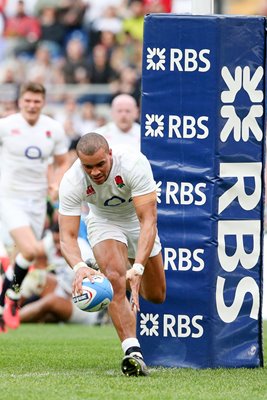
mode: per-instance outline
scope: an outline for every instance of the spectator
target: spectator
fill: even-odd
[[[16,13],[17,0],[2,0],[2,3],[4,3],[4,12],[7,17],[13,17]],[[31,16],[35,15],[35,7],[38,0],[24,0],[24,4],[25,12],[26,14]],[[50,0],[45,0],[48,1]]]
[[[118,11],[116,7],[110,5],[104,9],[103,14],[102,14],[95,18],[89,26],[90,44],[92,49],[98,42],[102,43],[100,36],[102,32],[107,30],[114,35],[118,35],[122,30],[122,20],[118,16]]]
[[[143,0],[144,4],[145,13],[169,13],[171,12],[172,0]]]
[[[132,38],[141,41],[143,40],[143,31],[144,17],[145,11],[144,7],[143,2],[142,0],[132,0],[130,3],[130,16],[125,18],[123,22],[123,32],[128,33],[130,34]]]
[[[64,25],[58,21],[57,15],[57,11],[55,7],[48,6],[42,8],[39,17],[41,28],[40,42],[45,42],[46,46],[49,47],[52,57],[52,58],[56,58],[62,55],[63,51],[62,50],[64,43],[66,33],[66,29]]]
[[[115,145],[122,144],[127,145],[133,148],[133,149],[140,150],[141,132],[140,124],[136,122],[138,115],[138,108],[135,100],[132,96],[125,94],[121,94],[114,98],[111,105],[111,113],[112,121],[98,129],[96,131],[105,137],[109,143],[112,148]]]
[[[107,8],[111,6],[116,8],[118,15],[120,12],[120,10],[124,10],[126,6],[127,5],[123,4],[128,2],[124,0],[108,0],[110,1],[104,0],[84,0],[87,6],[87,8],[84,17],[84,25],[87,26],[91,26],[92,23],[99,18],[100,18],[104,15]]]
[[[63,69],[66,83],[74,84],[83,83],[89,83],[89,75],[88,60],[86,54],[86,48],[82,40],[78,37],[74,37],[69,40],[66,46],[66,60]]]
[[[142,56],[142,44],[139,40],[133,39],[131,35],[126,32],[125,34],[119,37],[119,45],[114,48],[111,55],[111,65],[116,72],[120,74],[125,68],[130,66],[136,69],[141,76]]]
[[[107,52],[108,60],[110,61],[111,56],[113,52],[116,48],[118,44],[117,43],[115,34],[112,31],[108,30],[102,30],[100,33],[99,40],[99,44],[103,45],[106,48]]]
[[[17,87],[19,83],[20,84],[22,79],[25,74],[25,64],[21,63],[18,59],[12,58],[8,58],[6,61],[1,64],[0,73],[0,83],[5,84],[12,84]]]
[[[122,28],[122,22],[121,18],[118,17],[118,12],[117,8],[111,5],[109,6],[107,6],[107,7],[99,17],[94,19],[92,23],[92,30],[99,32],[107,30],[107,29],[114,34],[117,34],[121,32]]]
[[[36,50],[34,54],[34,58],[28,61],[25,76],[26,80],[30,80],[37,81],[48,87],[56,83],[55,76],[55,70],[56,64],[52,61],[51,52],[51,46],[46,42],[42,42],[37,45]]]
[[[125,67],[121,72],[118,79],[112,83],[112,90],[114,94],[114,96],[116,96],[120,94],[128,94],[135,98],[136,101],[139,106],[140,101],[141,91],[141,79],[137,72],[137,70],[133,67]]]
[[[30,16],[26,14],[23,0],[18,0],[16,7],[16,14],[12,17],[7,17],[4,32],[4,36],[8,41],[9,51],[13,51],[17,55],[24,53],[30,55],[34,52],[37,42],[40,37],[41,33],[40,24],[37,18]]]
[[[92,59],[90,65],[90,70],[89,74],[90,78],[90,83],[99,84],[104,84],[109,83],[116,78],[115,72],[112,68],[109,61],[108,57],[108,53],[106,48],[104,45],[98,44],[93,49],[92,55]]]
[[[59,19],[62,24],[66,27],[68,33],[69,32],[70,33],[76,30],[82,30],[82,26],[83,22],[84,14],[86,10],[86,5],[84,1],[82,0],[65,0],[60,2],[59,1],[58,7],[59,15]]]

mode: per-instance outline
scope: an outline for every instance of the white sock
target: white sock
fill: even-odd
[[[16,264],[22,269],[28,269],[29,267],[33,262],[34,261],[30,261],[24,258],[20,252],[16,257],[15,260]]]
[[[138,342],[137,338],[128,338],[124,340],[121,345],[122,345],[122,349],[124,352],[125,355],[126,353],[129,348],[136,347],[140,349],[140,351],[137,350],[130,354],[138,355],[136,356],[142,357],[142,355],[139,340]]]

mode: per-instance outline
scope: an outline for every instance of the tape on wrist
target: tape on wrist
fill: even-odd
[[[87,264],[85,262],[81,261],[82,262],[78,262],[73,268],[73,271],[76,272],[77,272],[77,270],[83,267],[85,267],[89,268]]]
[[[144,269],[145,269],[143,265],[139,263],[134,263],[132,269],[133,267],[133,269],[137,274],[138,275],[143,275],[144,271]]]

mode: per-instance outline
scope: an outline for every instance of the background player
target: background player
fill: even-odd
[[[11,283],[12,288],[8,289],[10,282],[6,277],[4,281],[0,301],[1,327],[1,331],[5,330],[5,324],[13,328],[18,327],[19,317],[17,312],[20,286],[26,274],[36,255],[38,243],[43,231],[46,213],[46,201],[48,192],[52,199],[56,199],[59,182],[63,174],[69,166],[68,162],[65,133],[61,125],[53,119],[41,113],[45,103],[45,89],[41,84],[29,82],[21,87],[19,98],[19,104],[20,112],[9,116],[0,120],[0,140],[2,144],[2,164],[0,190],[1,194],[1,215],[2,223],[9,232],[15,244],[18,253],[15,260],[13,281]],[[52,157],[53,164],[49,168],[50,183],[48,181],[48,164]],[[6,290],[7,292],[5,309],[3,309]]]

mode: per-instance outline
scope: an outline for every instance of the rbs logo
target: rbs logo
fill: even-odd
[[[168,60],[169,64],[167,68],[168,71],[191,72],[206,72],[210,69],[211,65],[209,58],[210,53],[210,49],[201,49],[199,52],[194,49],[187,49],[171,48],[168,56]],[[146,69],[149,70],[151,69],[155,71],[161,70],[165,71],[166,67],[166,48],[153,48],[147,47],[147,65]]]
[[[257,283],[252,274],[247,272],[256,267],[260,260],[261,220],[255,218],[253,211],[260,204],[262,193],[262,162],[251,162],[227,163],[220,164],[220,177],[226,182],[234,178],[236,182],[219,197],[218,213],[222,215],[234,204],[238,204],[242,211],[246,213],[246,218],[230,220],[222,219],[218,221],[218,258],[222,269],[221,276],[217,276],[216,293],[216,304],[219,317],[226,323],[230,323],[236,320],[245,302],[245,297],[252,299],[249,303],[249,317],[257,321],[260,307],[260,291]],[[255,143],[261,148],[263,139],[263,132],[257,120],[263,113],[263,91],[259,89],[262,87],[263,67],[258,67],[256,71],[251,71],[249,67],[236,67],[234,77],[227,68],[222,67],[222,76],[227,86],[227,90],[223,91],[221,96],[223,103],[227,102],[232,104],[222,106],[220,114],[228,119],[220,134],[221,142],[226,143],[225,149],[229,140],[231,141],[232,153],[238,154],[240,142],[247,142],[253,134]],[[236,114],[234,101],[238,92],[243,90],[248,94],[251,102],[248,115],[241,122]],[[236,269],[242,269],[242,277],[236,285],[234,296],[230,298],[228,289],[231,276]],[[249,191],[245,182],[249,179],[252,184]],[[234,141],[230,139],[233,134]],[[257,154],[253,159],[257,160]]]
[[[185,205],[189,205],[193,204],[197,206],[203,206],[206,202],[207,198],[205,192],[207,186],[205,182],[201,182],[194,185],[189,182],[179,182],[181,183],[173,182],[166,182],[165,201],[166,204]],[[163,181],[159,181],[157,184],[157,200],[160,204],[162,200],[162,190],[161,186]]]
[[[190,316],[182,314],[181,315],[163,314],[163,320],[159,322],[159,314],[145,313],[140,313],[140,336],[159,336],[160,333],[164,337],[192,338],[197,339],[203,336],[204,332],[203,323],[203,315],[196,315]]]
[[[199,248],[192,251],[186,248],[180,248],[176,250],[172,248],[167,248],[167,246],[164,250],[164,270],[172,269],[170,270],[186,271],[190,270],[194,272],[199,272],[203,270],[205,265],[203,259],[204,253],[204,249]]]

